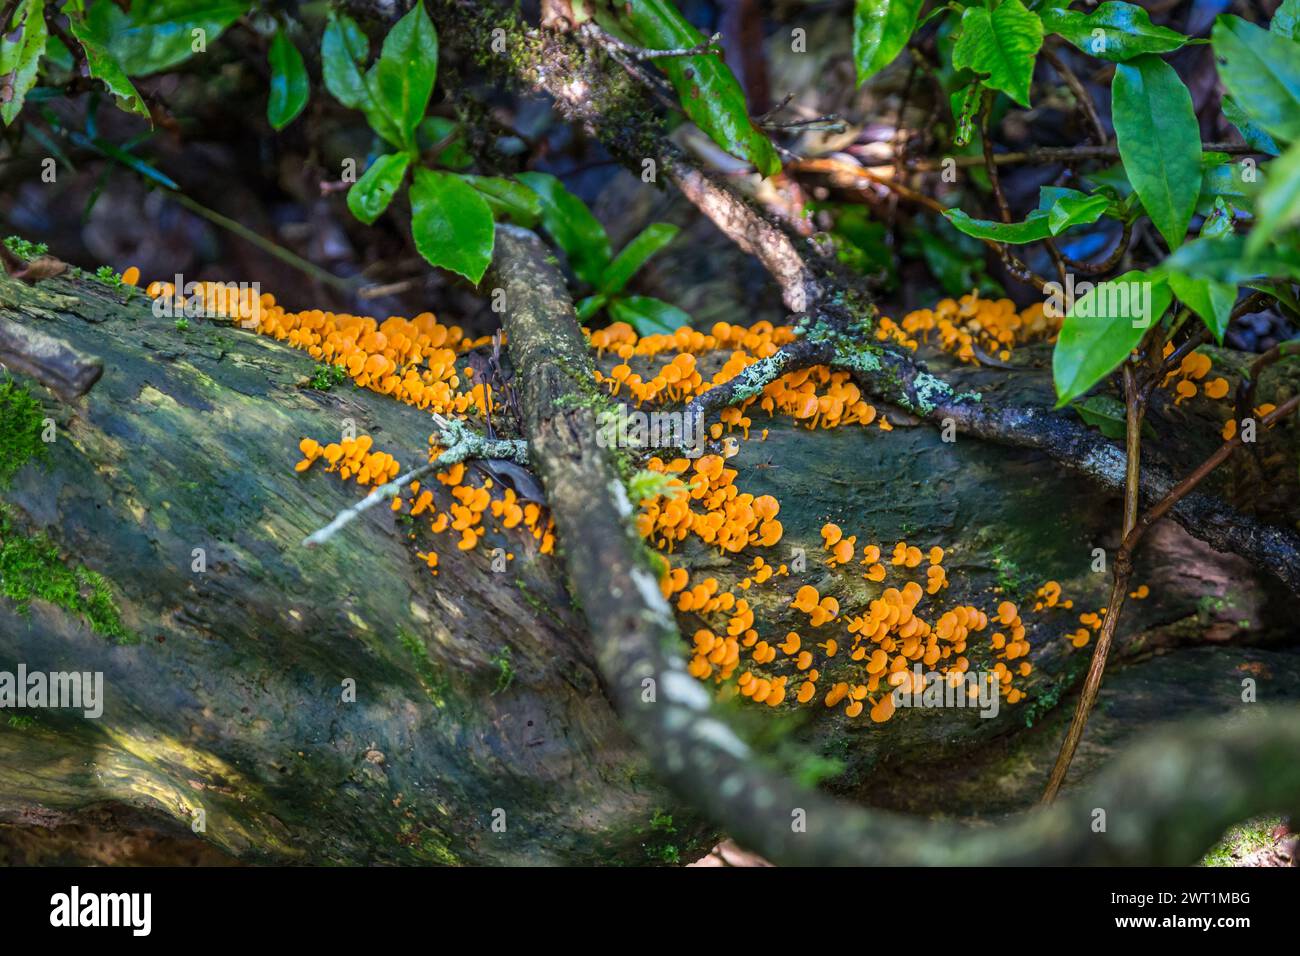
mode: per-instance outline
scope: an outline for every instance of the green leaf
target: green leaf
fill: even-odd
[[[918,16],[925,0],[855,0],[853,27],[853,49],[857,80],[859,85],[893,61],[906,45],[917,26]]]
[[[615,320],[628,323],[642,336],[656,334],[670,334],[681,327],[689,324],[690,317],[685,311],[655,298],[644,296],[630,296],[612,299],[608,307],[610,314]]]
[[[268,120],[274,129],[280,130],[293,121],[306,106],[310,91],[309,80],[302,56],[283,29],[278,29],[272,41],[269,52],[269,62],[271,70],[271,81],[268,105]]]
[[[751,162],[763,176],[771,176],[781,169],[781,161],[767,135],[752,122],[741,85],[719,54],[662,58],[652,61],[664,71],[677,92],[687,116],[721,148],[733,155]],[[642,47],[657,50],[692,48],[705,39],[681,14],[669,0],[626,0],[614,6],[635,39]]]
[[[346,15],[332,12],[323,34],[321,51],[323,80],[327,89],[342,104],[353,109],[363,109],[370,105],[370,96],[362,69],[369,57],[369,41],[355,21]]]
[[[993,240],[1010,244],[1022,244],[1042,240],[1059,234],[1069,227],[1097,222],[1110,206],[1110,199],[1101,195],[1087,195],[1075,190],[1045,187],[1041,192],[1040,207],[1030,212],[1022,223],[1009,223],[975,219],[960,210],[949,210],[944,212],[945,217],[959,230],[976,238]]]
[[[1248,255],[1256,255],[1278,231],[1300,221],[1300,141],[1288,148],[1286,153],[1262,167],[1260,171],[1263,178],[1263,188],[1256,201],[1256,224],[1248,236],[1246,250]],[[1300,46],[1296,53],[1300,56]]]
[[[1238,17],[1221,15],[1216,20],[1212,33],[1212,45],[1219,64],[1219,77],[1236,102],[1255,122],[1272,136],[1289,141],[1300,138],[1300,56],[1296,56],[1296,42],[1278,33],[1271,33]]]
[[[416,145],[421,154],[432,152],[431,161],[442,167],[459,171],[473,166],[474,161],[465,144],[464,132],[460,124],[453,120],[442,117],[430,116],[423,119],[416,131]]]
[[[380,57],[366,75],[367,88],[376,110],[384,118],[376,127],[377,132],[389,139],[395,133],[401,146],[408,147],[414,143],[414,133],[424,116],[435,84],[438,60],[438,40],[435,28],[424,9],[423,0],[419,0],[416,5],[391,28],[384,40]]]
[[[167,69],[210,47],[226,28],[250,8],[250,0],[134,0],[128,13],[122,11],[114,2],[87,3],[84,26],[92,40],[110,54],[128,76],[141,76]]]
[[[597,285],[601,275],[611,259],[610,243],[604,228],[581,200],[568,191],[556,177],[543,173],[528,172],[519,174],[517,178],[535,192],[540,200],[542,225],[557,245],[564,251],[575,274],[590,285]]]
[[[1256,174],[1248,181],[1246,171],[1254,160],[1244,159],[1237,162],[1226,163],[1204,170],[1200,194],[1198,198],[1196,210],[1198,214],[1210,215],[1217,201],[1222,200],[1241,210],[1252,211],[1261,187]]]
[[[1275,13],[1270,25],[1270,32],[1293,40],[1300,41],[1300,0],[1284,0]]]
[[[1155,56],[1145,55],[1117,66],[1112,89],[1112,114],[1120,155],[1126,172],[1151,219],[1172,250],[1178,248],[1184,240],[1201,188],[1200,134],[1189,91],[1172,68]]]
[[[1174,269],[1167,273],[1171,289],[1181,302],[1199,316],[1215,337],[1217,343],[1222,344],[1237,297],[1237,288],[1235,284],[1190,276]]]
[[[968,7],[962,15],[960,26],[961,32],[953,51],[953,66],[958,69],[971,69],[978,73],[988,74],[983,85],[1006,93],[1023,106],[1030,106],[1030,87],[1036,55],[1043,42],[1043,25],[1038,16],[1027,9],[1020,0],[1005,0],[992,11],[983,7]]]
[[[1246,238],[1236,235],[1219,238],[1199,238],[1186,244],[1161,264],[1161,269],[1181,271],[1191,276],[1239,285],[1264,277],[1289,277],[1300,274],[1300,255],[1293,250],[1268,248],[1253,256],[1246,256]]]
[[[24,0],[17,8],[11,24],[0,24],[0,94],[8,94],[0,104],[0,117],[6,125],[12,123],[24,104],[26,96],[36,82],[38,64],[46,49],[48,33],[44,15],[44,0]]]
[[[1173,296],[1164,276],[1155,276],[1139,271],[1131,271],[1115,279],[1097,284],[1077,300],[1066,316],[1053,353],[1053,374],[1059,408],[1085,392],[1117,368],[1142,339],[1148,327],[1165,312]]]
[[[1231,97],[1223,96],[1221,105],[1225,116],[1240,133],[1248,146],[1257,151],[1276,156],[1281,151],[1274,139],[1249,117]]]
[[[673,240],[679,232],[679,227],[668,223],[655,223],[648,226],[624,247],[615,259],[609,264],[600,277],[597,286],[602,292],[612,296],[622,291],[630,279],[649,259]]]
[[[1190,41],[1189,37],[1165,27],[1153,25],[1147,12],[1135,4],[1111,1],[1102,4],[1091,14],[1059,7],[1046,8],[1041,15],[1044,30],[1061,36],[1080,50],[1091,55],[1114,62],[1124,62],[1145,53],[1164,53],[1179,49]]]
[[[123,68],[113,55],[94,35],[85,21],[77,17],[69,17],[70,30],[81,44],[85,54],[87,66],[92,77],[100,80],[115,98],[118,108],[124,111],[138,114],[152,121],[148,108]]]
[[[417,250],[430,264],[458,273],[477,285],[490,264],[494,247],[495,229],[491,208],[479,192],[456,174],[417,168],[409,194],[413,212],[412,231]]]
[[[603,293],[585,297],[576,303],[575,309],[578,320],[584,324],[607,304],[608,298]]]
[[[367,225],[373,224],[389,205],[401,185],[412,158],[409,153],[393,153],[380,156],[372,163],[360,179],[352,185],[347,194],[347,205],[356,218]]]
[[[519,225],[531,227],[541,215],[541,204],[538,195],[524,184],[502,177],[463,175],[462,179],[478,190],[491,208],[496,218],[509,218]]]
[[[1106,395],[1096,395],[1074,402],[1070,406],[1086,424],[1098,428],[1104,436],[1113,439],[1124,439],[1127,432],[1127,424],[1126,409],[1123,403],[1114,397]]]

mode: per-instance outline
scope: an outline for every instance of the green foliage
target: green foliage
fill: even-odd
[[[1043,42],[1043,24],[1037,15],[1026,8],[1020,0],[1002,0],[994,7],[972,6],[966,8],[961,18],[960,35],[953,50],[953,66],[958,69],[970,69],[980,74],[986,74],[982,80],[984,87],[1005,92],[1024,107],[1030,105],[1030,87],[1036,55]]]
[[[6,88],[8,96],[0,105],[0,116],[6,125],[12,122],[22,107],[28,93],[36,83],[38,64],[46,49],[48,33],[44,17],[45,0],[21,0],[10,23],[0,24],[0,87]]]
[[[493,656],[492,663],[498,670],[498,680],[492,694],[494,696],[507,690],[512,684],[516,674],[511,657],[511,649],[508,645],[500,648]]]
[[[576,304],[578,319],[585,322],[606,308],[615,320],[628,322],[642,335],[669,333],[689,322],[689,315],[681,309],[651,297],[622,294],[628,282],[650,258],[669,244],[679,233],[678,227],[667,223],[652,223],[624,247],[617,257],[612,256],[610,241],[604,227],[581,200],[566,189],[556,177],[541,173],[522,173],[518,178],[536,193],[540,202],[540,219],[543,227],[553,240],[566,254],[575,275],[596,290]]]
[[[1066,315],[1053,355],[1053,374],[1059,408],[1081,395],[1117,368],[1142,339],[1148,327],[1162,316],[1172,300],[1172,293],[1165,277],[1134,270],[1107,282],[1098,284],[1080,297]]]
[[[611,296],[621,293],[632,276],[654,255],[669,244],[679,234],[679,228],[671,223],[652,223],[626,245],[605,269],[596,284],[601,293]]]
[[[330,364],[318,364],[315,369],[309,381],[309,387],[319,391],[329,391],[335,386],[340,384],[347,379],[347,371],[342,367]]]
[[[16,235],[10,235],[3,240],[5,245],[14,255],[27,260],[33,259],[48,253],[48,246],[43,243],[34,243]]]
[[[1124,439],[1126,432],[1126,410],[1123,402],[1109,395],[1096,395],[1074,402],[1070,406],[1084,422],[1096,428],[1105,436],[1112,439]]]
[[[412,154],[403,152],[382,155],[375,159],[360,179],[352,185],[347,194],[347,204],[349,209],[358,220],[368,225],[374,223],[390,204],[404,180],[406,172],[412,160]]]
[[[187,332],[190,328],[190,324],[187,318],[182,317],[175,319],[174,326],[175,330],[182,333]]]
[[[458,273],[477,285],[490,263],[495,241],[495,230],[491,208],[480,192],[456,174],[422,169],[416,170],[410,192],[413,215],[412,231],[417,249],[429,263]]]
[[[1288,39],[1300,41],[1300,0],[1284,0],[1276,11],[1270,25],[1270,32]]]
[[[6,374],[0,382],[0,490],[6,489],[18,471],[31,460],[43,461],[48,456],[48,447],[42,439],[45,416],[43,408],[26,387],[18,383]]]
[[[1061,7],[1049,7],[1041,12],[1043,26],[1046,32],[1059,35],[1083,52],[1114,62],[1124,62],[1146,53],[1160,54],[1175,51],[1190,42],[1190,38],[1169,28],[1153,25],[1147,12],[1135,4],[1108,0],[1090,14]]]
[[[1112,113],[1118,146],[1125,170],[1148,215],[1171,249],[1177,249],[1183,242],[1201,188],[1200,133],[1189,91],[1169,65],[1153,55],[1144,55],[1117,66],[1112,89]]]
[[[541,215],[541,203],[538,194],[522,183],[505,177],[466,175],[461,178],[477,190],[498,219],[508,218],[523,227],[532,227]]]
[[[282,27],[277,30],[271,44],[268,55],[271,72],[270,96],[268,102],[268,120],[274,129],[279,130],[291,123],[302,111],[307,104],[310,92],[309,80],[302,56]]]
[[[552,239],[566,254],[575,275],[588,284],[595,285],[611,260],[612,254],[609,240],[604,228],[581,200],[566,189],[557,177],[543,173],[521,173],[517,178],[535,192],[539,198],[541,224]]]
[[[6,511],[0,511],[0,591],[22,613],[26,613],[33,599],[43,600],[85,620],[94,632],[124,644],[139,640],[123,624],[110,587],[103,576],[80,565],[71,566],[60,557],[57,547],[42,532],[29,537],[18,532]]]
[[[1300,221],[1300,141],[1296,141],[1283,155],[1269,163],[1263,172],[1264,187],[1257,198],[1255,206],[1257,221],[1247,240],[1246,251],[1248,255],[1258,255],[1279,231]],[[1295,54],[1300,57],[1300,44]]]
[[[924,0],[856,0],[854,9],[853,32],[853,49],[857,81],[859,85],[893,61],[906,45],[916,27]]]
[[[121,274],[117,272],[109,265],[100,265],[94,274],[95,279],[100,282],[113,288],[120,288],[123,282]]]
[[[1300,138],[1300,58],[1294,41],[1280,33],[1269,32],[1238,17],[1225,15],[1217,17],[1212,33],[1213,50],[1219,62],[1219,76],[1237,104],[1266,132],[1280,140],[1290,141]]]
[[[113,2],[93,2],[71,4],[85,7],[84,21],[78,36],[87,38],[105,54],[123,74],[134,77],[151,74],[177,65],[217,40],[221,33],[252,5],[246,0],[134,0],[128,13]],[[75,32],[78,18],[72,17]]]
[[[742,87],[720,55],[708,54],[662,58],[656,62],[669,78],[688,117],[722,148],[734,156],[748,160],[766,177],[781,170],[780,160],[768,137],[751,120]],[[641,47],[656,50],[693,48],[706,39],[689,23],[669,0],[628,0],[614,6],[619,16],[617,23]]]
[[[416,130],[424,116],[434,87],[438,62],[438,40],[435,29],[420,1],[392,27],[384,39],[380,57],[365,76],[365,87],[370,99],[365,112],[374,130],[398,148],[412,149]]]
[[[1300,252],[1293,248],[1270,247],[1255,255],[1247,255],[1245,238],[1236,235],[1214,238],[1199,238],[1186,244],[1162,264],[1163,269],[1180,271],[1194,277],[1205,278],[1236,285],[1260,278],[1277,277],[1283,278],[1300,274]]]
[[[1058,187],[1042,187],[1039,207],[1030,213],[1023,222],[1011,223],[975,219],[960,210],[948,210],[943,214],[957,229],[970,236],[1012,244],[1022,244],[1042,240],[1059,234],[1070,227],[1096,222],[1111,207],[1111,201],[1104,195],[1088,195],[1073,189]]]

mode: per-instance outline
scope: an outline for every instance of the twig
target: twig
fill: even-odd
[[[639,47],[626,42],[602,29],[593,22],[589,21],[579,26],[579,32],[608,49],[613,49],[640,61],[661,58],[684,57],[713,54],[718,55],[722,52],[719,48],[722,38],[721,33],[715,33],[709,38],[691,47],[655,50]]]
[[[1092,129],[1092,134],[1098,145],[1104,145],[1108,138],[1092,99],[1079,79],[1064,61],[1050,46],[1045,45],[1041,50],[1044,57],[1052,67],[1062,78],[1070,89],[1084,115]]]
[[[303,546],[313,548],[325,543],[350,522],[380,502],[400,495],[403,488],[429,472],[442,470],[471,458],[482,459],[504,459],[523,465],[528,463],[527,444],[520,439],[488,439],[472,431],[458,420],[448,420],[436,414],[432,417],[440,430],[440,438],[446,449],[434,459],[376,488],[360,501],[339,513],[333,520],[304,539]]]
[[[1132,362],[1126,360],[1122,370],[1126,409],[1126,463],[1122,544],[1113,563],[1113,582],[1105,616],[1076,708],[1041,801],[1047,805],[1054,801],[1063,783],[1096,701],[1118,620],[1125,601],[1132,569],[1131,554],[1136,542],[1128,543],[1136,524],[1140,492],[1140,463],[1141,429],[1145,405]]]

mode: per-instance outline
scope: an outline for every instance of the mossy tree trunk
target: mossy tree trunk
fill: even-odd
[[[307,386],[315,364],[302,353],[240,329],[196,319],[185,332],[134,297],[81,278],[58,278],[31,288],[0,278],[0,316],[31,325],[104,362],[105,374],[86,397],[69,407],[28,383],[58,430],[42,456],[19,462],[4,493],[3,550],[15,559],[0,570],[0,670],[104,672],[106,701],[101,719],[48,710],[0,726],[0,843],[20,855],[35,828],[115,827],[247,862],[370,863],[640,862],[688,857],[716,836],[658,782],[619,725],[591,659],[581,617],[569,600],[560,561],[538,554],[531,538],[502,539],[515,558],[498,574],[483,549],[464,554],[378,507],[322,548],[305,550],[299,542],[359,495],[332,474],[293,471],[301,436],[333,441],[349,421],[408,467],[423,453],[432,426],[427,414],[347,384],[322,392]],[[829,519],[883,542],[922,535],[949,546],[953,598],[986,601],[995,588],[1022,598],[1050,576],[1062,581],[1080,608],[1099,603],[1107,581],[1089,570],[1090,549],[1113,536],[1115,504],[1041,455],[964,439],[954,445],[901,419],[895,431],[810,432],[773,422],[767,441],[746,443],[738,459],[747,491],[779,497],[789,546],[820,554],[818,527]],[[931,764],[958,757],[997,780],[1011,754],[1083,669],[1086,652],[1071,652],[1060,635],[1078,625],[1063,619],[1036,642],[1029,702],[987,721],[960,714],[907,714],[883,726],[852,724],[817,710],[793,734],[813,751],[842,760],[847,771],[831,785],[867,802],[925,810],[952,789]],[[1134,610],[1135,652],[1246,633],[1265,640],[1277,621],[1274,585],[1173,530],[1144,566],[1158,598]],[[1033,798],[980,797],[969,787],[949,812],[1003,811]],[[758,615],[784,634],[787,609],[776,597]],[[689,562],[727,579],[732,570],[700,551]],[[436,578],[416,554],[432,546],[443,556]],[[764,712],[756,718],[786,729],[800,723]],[[31,408],[4,433],[31,428]],[[1169,717],[1197,707],[1184,697]],[[1047,769],[1031,760],[1026,780]]]

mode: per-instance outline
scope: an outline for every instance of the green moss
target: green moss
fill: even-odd
[[[8,718],[7,723],[9,727],[18,730],[24,730],[33,726],[37,720],[36,716],[28,715],[13,715]]]
[[[10,235],[3,240],[6,247],[13,253],[21,258],[30,260],[48,253],[48,246],[43,243],[33,243],[16,235]]]
[[[413,659],[418,677],[427,697],[437,707],[442,708],[446,706],[446,682],[428,655],[427,648],[419,637],[403,629],[398,629],[398,640],[407,650]]]
[[[492,662],[498,669],[498,678],[496,686],[492,692],[493,696],[508,689],[513,682],[515,675],[515,671],[511,659],[511,650],[509,646],[503,646],[493,655]]]
[[[31,459],[44,460],[48,454],[48,448],[42,437],[46,416],[41,405],[26,388],[7,376],[0,383],[0,489],[7,488],[15,474]]]
[[[329,364],[317,364],[309,382],[309,387],[321,391],[328,391],[334,386],[342,383],[347,377],[346,371],[341,367]]]
[[[111,266],[103,265],[98,268],[94,274],[94,278],[98,281],[112,288],[121,288],[123,281],[121,274],[117,273]]]
[[[1241,857],[1273,846],[1274,842],[1271,833],[1281,822],[1281,818],[1275,816],[1258,818],[1232,827],[1218,844],[1206,853],[1198,865],[1210,867],[1242,866]]]
[[[123,644],[135,643],[140,639],[124,626],[109,584],[103,576],[80,565],[72,566],[61,557],[55,544],[43,532],[27,537],[14,528],[9,513],[0,510],[0,591],[22,614],[27,612],[33,599],[43,600],[85,620],[93,631]]]

